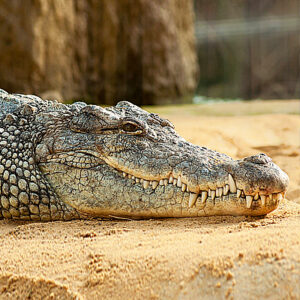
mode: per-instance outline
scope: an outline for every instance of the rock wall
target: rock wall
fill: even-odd
[[[40,94],[48,90],[56,90],[65,98],[77,98],[84,97],[86,92],[84,76],[86,72],[87,43],[85,13],[85,8],[81,4],[85,1],[69,1],[49,0],[23,1],[14,0],[0,2],[0,86],[12,92],[33,93]]]
[[[112,104],[121,99],[127,99],[139,104],[153,104],[168,101],[192,93],[195,87],[198,70],[195,52],[194,29],[193,24],[194,18],[192,1],[172,0],[161,1],[157,0],[121,0],[71,0],[67,1],[57,0],[32,0],[24,1],[0,1],[0,86],[10,92],[34,93],[40,95],[49,95],[49,91],[53,91],[67,100],[74,99],[82,99],[96,103]]]

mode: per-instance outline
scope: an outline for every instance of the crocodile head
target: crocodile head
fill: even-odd
[[[171,123],[155,114],[149,113],[128,102],[122,101],[114,107],[105,108],[77,103],[73,104],[63,111],[47,110],[36,115],[35,122],[44,126],[43,135],[35,148],[35,161],[59,198],[65,203],[73,207],[80,213],[95,216],[127,216],[135,218],[223,215],[264,215],[275,209],[283,197],[288,185],[289,177],[264,154],[260,154],[239,160],[235,160],[224,154],[191,144],[178,135]]]

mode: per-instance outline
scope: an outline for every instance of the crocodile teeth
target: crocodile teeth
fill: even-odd
[[[223,194],[226,195],[228,194],[229,190],[229,186],[227,183],[223,188]]]
[[[164,185],[164,180],[162,178],[159,182],[159,185]]]
[[[132,177],[132,175],[128,174],[128,178],[131,179]]]
[[[269,197],[271,201],[273,198],[273,194],[270,194]]]
[[[149,184],[149,181],[148,180],[144,180],[143,183],[143,185],[144,189],[148,188]]]
[[[139,183],[140,181],[140,179],[139,178],[135,178],[136,183]]]
[[[164,179],[164,184],[166,187],[168,183],[168,179]]]
[[[281,198],[283,198],[281,193],[274,193],[273,195],[273,199],[279,201],[283,199]]]
[[[124,171],[123,173],[123,177],[126,177],[127,175]]]
[[[211,192],[211,196],[212,200],[214,200],[216,195],[216,191],[212,190]]]
[[[158,181],[153,181],[152,184],[152,188],[155,189],[158,185]]]
[[[191,208],[195,203],[197,199],[198,195],[199,194],[194,193],[190,193],[189,202],[189,208]]]
[[[177,184],[177,179],[175,177],[173,180],[173,185],[176,186]]]
[[[223,188],[216,188],[216,197],[221,197],[223,193]]]
[[[228,178],[230,190],[231,193],[236,193],[237,190],[235,182],[231,174],[228,174]]]
[[[260,197],[262,202],[262,206],[265,206],[266,200],[266,196],[265,195],[261,195]]]
[[[177,180],[177,186],[180,187],[182,186],[181,177],[180,175]]]
[[[242,191],[238,189],[237,190],[237,198],[239,199],[242,193]]]
[[[208,195],[206,191],[203,191],[201,194],[201,203],[205,203],[206,199],[207,199]]]
[[[223,188],[218,188],[219,196],[222,197],[223,192]]]
[[[182,192],[186,192],[185,191],[187,187],[185,183],[182,183]]]
[[[210,198],[211,194],[211,189],[209,189],[208,191],[208,195]]]
[[[252,203],[253,197],[254,196],[248,195],[246,197],[246,204],[247,208],[250,208]]]
[[[257,192],[254,197],[254,200],[258,200],[259,198],[259,194]]]

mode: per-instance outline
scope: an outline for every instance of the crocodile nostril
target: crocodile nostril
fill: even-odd
[[[261,153],[257,155],[251,156],[244,158],[244,161],[251,162],[257,164],[266,164],[272,161],[272,159],[265,154],[263,153]]]

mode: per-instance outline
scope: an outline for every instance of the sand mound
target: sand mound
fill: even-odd
[[[70,292],[66,286],[62,286],[58,284],[53,281],[40,278],[31,278],[26,276],[6,275],[0,275],[0,294],[1,298],[6,299],[39,299],[48,300],[53,299],[75,300],[78,296],[74,293]]]

